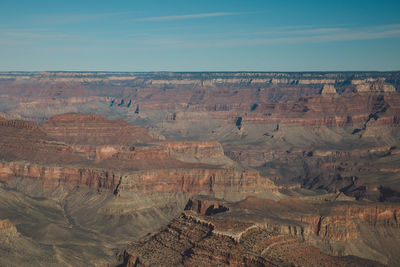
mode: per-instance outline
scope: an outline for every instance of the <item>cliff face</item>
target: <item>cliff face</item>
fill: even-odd
[[[211,169],[207,168],[179,169],[141,170],[143,171],[121,172],[106,169],[92,168],[85,168],[50,166],[29,163],[13,162],[4,162],[0,164],[0,176],[1,180],[6,181],[10,178],[15,176],[37,180],[45,187],[56,187],[61,184],[84,185],[97,190],[103,190],[110,191],[117,195],[126,192],[139,192],[147,194],[162,193],[170,193],[181,191],[196,194],[201,192],[214,195],[221,197],[236,198],[230,194],[235,194],[245,196],[249,194],[253,194],[270,192],[272,196],[277,189],[272,182],[265,178],[260,177],[257,172],[245,171],[241,172],[228,169]]]
[[[106,190],[117,195],[124,191],[146,193],[150,194],[159,193],[171,193],[182,191],[194,194],[201,192],[229,197],[235,197],[243,195],[269,192],[273,193],[276,189],[272,182],[260,176],[258,172],[249,170],[238,170],[227,165],[216,165],[201,163],[203,161],[217,160],[227,162],[221,145],[217,142],[156,142],[146,130],[123,122],[108,121],[103,116],[76,114],[66,114],[53,118],[39,129],[34,123],[3,120],[0,128],[3,137],[0,144],[5,150],[0,167],[0,178],[5,181],[12,177],[22,177],[37,180],[46,187],[56,187],[62,184],[84,185],[97,190]],[[19,139],[21,135],[27,137],[29,141],[28,146],[24,145]],[[91,137],[92,133],[96,134],[88,145],[78,144]],[[187,158],[196,158],[198,163],[183,161]],[[153,144],[146,144],[141,140],[148,140]],[[107,140],[112,140],[110,144],[103,145]],[[100,145],[89,145],[92,141]],[[23,153],[24,157],[19,157],[19,153]],[[129,146],[124,144],[130,140]],[[65,158],[64,165],[60,161]]]
[[[270,180],[260,177],[257,171],[236,171],[229,169],[206,169],[198,168],[194,169],[149,170],[138,172],[126,179],[123,178],[120,187],[121,190],[147,192],[147,193],[162,192],[173,192],[181,190],[195,194],[202,192],[222,197],[230,198],[230,194],[244,195],[271,192],[276,192],[276,188]]]
[[[74,185],[86,185],[90,188],[102,190],[103,189],[114,192],[121,178],[121,175],[109,171],[98,169],[90,169],[69,167],[49,166],[30,163],[12,162],[4,162],[0,164],[0,178],[5,181],[12,177],[19,177],[37,180],[45,187],[56,187],[60,185],[60,183],[66,183]]]
[[[302,218],[301,220],[309,223],[313,230],[311,233],[320,238],[330,241],[337,241],[346,242],[346,241],[362,239],[362,233],[359,229],[360,225],[364,225],[367,227],[375,228],[378,232],[380,228],[391,229],[396,232],[400,232],[400,225],[397,219],[400,207],[399,205],[392,206],[388,205],[359,205],[355,204],[349,205],[347,204],[330,210],[332,214],[319,216],[314,218]],[[394,237],[398,239],[398,234]]]

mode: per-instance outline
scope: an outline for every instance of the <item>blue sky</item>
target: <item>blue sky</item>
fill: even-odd
[[[400,70],[400,1],[339,0],[333,1],[279,1],[193,0],[101,1],[67,0],[49,1],[18,1],[0,0],[0,71],[41,71],[45,70],[108,71],[330,71],[353,70]]]

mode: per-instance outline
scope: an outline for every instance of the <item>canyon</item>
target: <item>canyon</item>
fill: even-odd
[[[0,238],[4,241],[0,247],[0,265],[19,266],[28,262],[38,266],[364,266],[395,266],[399,261],[400,222],[400,72],[274,73],[233,72],[221,73],[190,73],[12,72],[0,73]]]

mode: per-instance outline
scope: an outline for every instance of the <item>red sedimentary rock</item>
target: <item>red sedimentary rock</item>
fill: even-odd
[[[124,144],[147,143],[153,140],[155,136],[146,131],[145,129],[129,124],[122,120],[113,121],[107,120],[103,115],[87,114],[80,114],[70,113],[51,117],[49,121],[42,125],[42,129],[51,137],[70,143],[85,144],[94,144],[98,145],[103,144]]]

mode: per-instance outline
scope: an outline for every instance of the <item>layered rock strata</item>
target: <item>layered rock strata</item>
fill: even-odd
[[[322,253],[316,248],[299,241],[295,238],[283,235],[266,229],[261,225],[248,222],[229,220],[223,220],[217,223],[207,217],[196,215],[190,212],[186,213],[174,220],[166,227],[159,232],[138,243],[132,244],[122,253],[123,262],[122,266],[149,266],[160,265],[189,266],[305,266],[381,266],[380,264],[355,257],[333,257]]]
[[[99,190],[108,190],[117,195],[122,191],[148,193],[185,191],[193,194],[201,192],[223,196],[257,193],[273,192],[277,190],[272,182],[262,177],[256,171],[236,169],[228,165],[213,165],[200,162],[205,158],[214,158],[223,162],[230,162],[225,158],[221,145],[216,142],[169,142],[156,143],[145,129],[128,125],[124,122],[119,123],[107,121],[104,117],[93,115],[68,114],[53,118],[40,129],[34,124],[25,122],[4,120],[0,126],[2,137],[0,145],[3,149],[3,160],[0,164],[0,177],[4,181],[12,177],[23,177],[37,180],[47,187],[55,187],[62,183],[82,185]],[[89,136],[90,131],[97,132],[101,140],[95,141],[101,145],[77,145]],[[28,147],[17,140],[22,136],[27,136]],[[197,158],[197,163],[183,161],[187,158]],[[149,140],[152,144],[143,143],[142,139]],[[113,139],[111,144],[104,143],[109,139]],[[111,130],[111,126],[116,127],[117,131]],[[118,131],[125,126],[125,132]],[[181,155],[178,160],[174,155]],[[90,129],[85,131],[85,125]],[[141,140],[138,136],[144,136]]]

